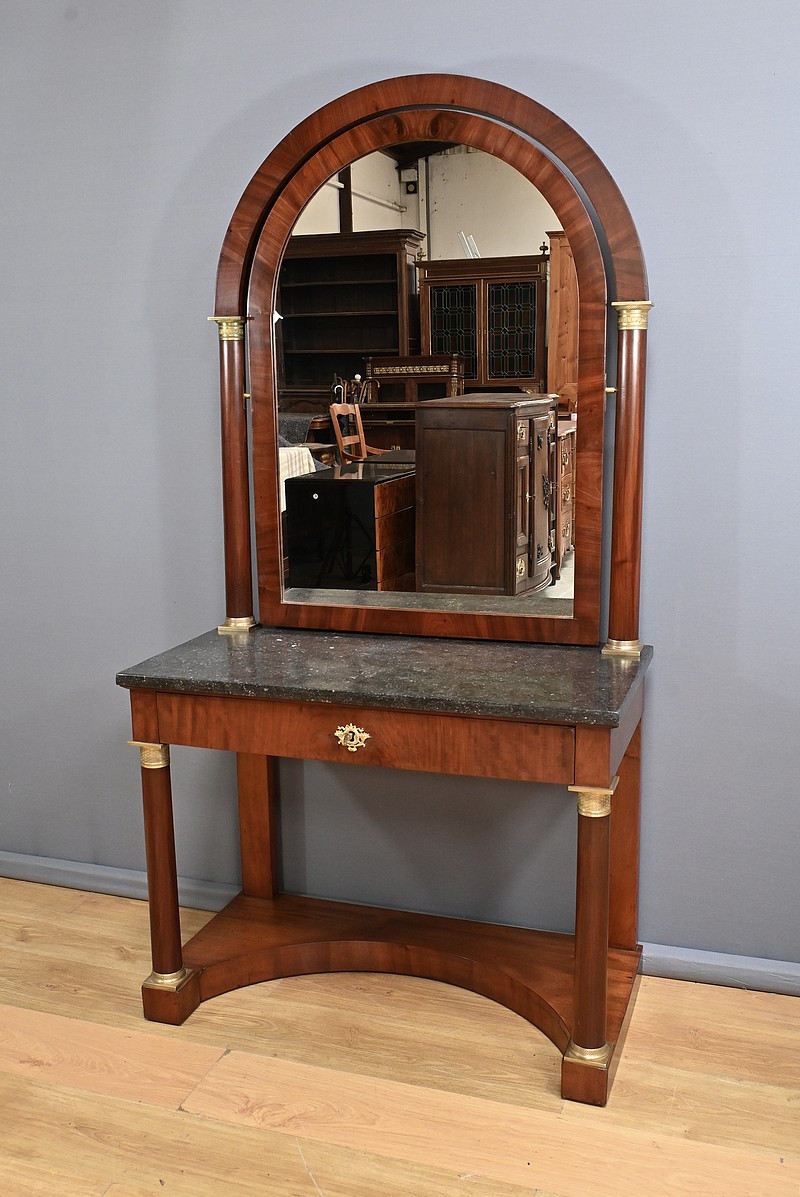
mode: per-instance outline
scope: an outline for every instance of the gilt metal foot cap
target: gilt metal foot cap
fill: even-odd
[[[177,991],[192,975],[189,969],[183,967],[175,972],[167,973],[161,973],[154,971],[147,977],[143,984],[147,987]]]
[[[642,653],[643,647],[642,641],[638,639],[634,640],[621,640],[609,639],[601,650],[601,654],[606,656],[625,657],[636,659],[640,658]]]
[[[246,616],[242,617],[228,617],[223,624],[218,626],[218,633],[225,635],[236,635],[242,633],[248,633],[255,625],[255,620],[253,616]]]
[[[610,1062],[613,1052],[613,1046],[608,1043],[596,1048],[587,1048],[577,1045],[571,1039],[564,1056],[565,1061],[570,1061],[598,1068],[606,1068]]]

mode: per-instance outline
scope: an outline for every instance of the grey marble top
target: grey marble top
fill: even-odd
[[[626,706],[641,682],[653,652],[647,645],[640,660],[602,656],[599,647],[575,647],[393,636],[257,627],[249,632],[231,636],[212,631],[117,674],[117,683],[124,688],[327,703],[428,712],[489,716],[539,722],[618,726]]]

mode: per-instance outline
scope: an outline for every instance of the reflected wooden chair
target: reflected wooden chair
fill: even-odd
[[[387,452],[387,450],[367,445],[359,405],[347,403],[335,403],[330,405],[330,414],[341,463],[364,461],[369,457]],[[355,428],[354,432],[343,432],[342,421],[346,421],[348,429]]]

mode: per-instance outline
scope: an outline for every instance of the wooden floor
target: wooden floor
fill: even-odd
[[[485,999],[438,983],[379,975],[314,976],[264,984],[208,1002],[180,1029],[143,1022],[138,987],[149,970],[147,912],[142,902],[0,879],[0,1192],[5,1197],[51,1194],[60,1197],[219,1197],[230,1194],[291,1197],[450,1197],[614,1197],[689,1194],[714,1197],[797,1197],[800,1192],[800,1002],[794,998],[644,977],[609,1105],[603,1110],[561,1102],[558,1053],[533,1027]],[[200,928],[208,914],[186,911],[184,936]]]

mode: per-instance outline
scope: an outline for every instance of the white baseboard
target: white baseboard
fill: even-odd
[[[642,972],[646,975],[800,996],[800,963],[717,953],[671,946],[645,943],[643,947]]]
[[[146,873],[140,871],[4,852],[0,852],[0,876],[21,880],[145,900],[147,896]],[[210,881],[178,878],[179,902],[186,907],[205,910],[219,910],[238,893],[238,888]]]
[[[646,943],[643,947],[642,971],[645,975],[787,994],[800,995],[800,963],[733,955]],[[140,899],[148,897],[145,872],[5,852],[0,852],[0,876]],[[215,882],[178,878],[179,900],[186,907],[217,911],[236,895],[238,888]]]

